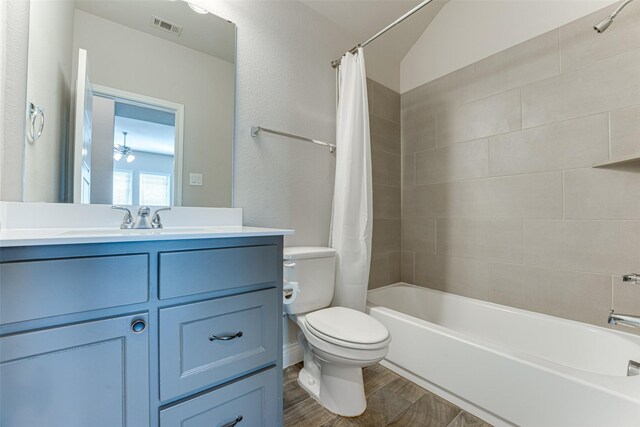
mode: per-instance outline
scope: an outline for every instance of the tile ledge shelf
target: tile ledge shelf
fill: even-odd
[[[640,166],[640,154],[637,154],[629,156],[621,157],[615,159],[611,159],[606,161],[593,164],[593,168],[616,166],[620,166],[631,165]]]

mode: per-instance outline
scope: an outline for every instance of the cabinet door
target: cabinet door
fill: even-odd
[[[149,422],[149,371],[147,314],[144,313],[6,336],[0,339],[0,427],[52,427],[147,426]]]

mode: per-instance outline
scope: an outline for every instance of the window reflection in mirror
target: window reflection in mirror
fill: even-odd
[[[184,107],[164,100],[153,99],[137,94],[123,92],[104,87],[94,87],[92,107],[92,145],[91,170],[90,199],[92,203],[131,205],[154,205],[166,206],[175,205],[177,200],[181,200],[181,185],[172,185],[180,173],[176,158],[176,153],[182,153],[182,135],[181,120],[175,119],[183,114]]]

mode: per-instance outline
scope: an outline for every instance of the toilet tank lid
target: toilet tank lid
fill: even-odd
[[[334,248],[320,247],[285,247],[283,253],[283,257],[285,260],[306,259],[319,258],[334,257],[336,252]]]

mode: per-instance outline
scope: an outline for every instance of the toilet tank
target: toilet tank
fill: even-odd
[[[328,307],[332,301],[335,281],[335,250],[331,248],[317,247],[285,247],[283,257],[285,287],[289,281],[296,283],[300,291],[293,302],[284,306],[285,312],[291,314],[300,314]]]

